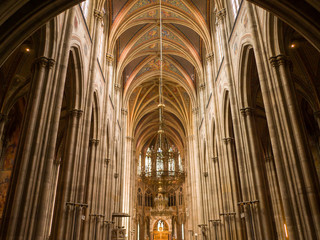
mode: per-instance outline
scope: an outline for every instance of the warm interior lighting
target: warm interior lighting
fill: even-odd
[[[293,43],[289,46],[292,48],[295,48],[296,45]]]
[[[288,238],[288,233],[286,224],[284,224],[285,234],[286,234],[286,238]]]
[[[26,52],[30,52],[30,48],[26,48],[26,50],[25,48]]]

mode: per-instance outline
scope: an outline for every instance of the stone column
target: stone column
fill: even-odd
[[[112,150],[114,150],[113,143],[112,131],[110,127],[109,132],[109,144],[109,148],[107,151],[108,157],[107,155],[106,166],[106,175],[105,196],[104,195],[105,203],[105,207],[104,212],[105,216],[105,220],[109,223],[111,222],[112,208],[114,204],[114,200],[112,196],[113,186],[114,183],[113,178],[113,165],[111,157],[113,153],[112,154]],[[107,71],[106,75],[107,77],[108,87],[106,95],[107,99],[107,105],[108,107],[109,103],[114,107],[113,103],[111,103],[112,94],[111,91],[113,84],[113,70],[114,72],[113,65],[114,59],[112,55],[107,53],[106,57]],[[108,235],[110,234],[111,224],[105,224],[105,229],[103,237],[107,239],[108,239]]]
[[[282,89],[282,94],[283,104],[282,108],[284,111],[280,113],[285,125],[289,132],[285,132],[284,135],[290,139],[291,147],[290,151],[291,157],[290,165],[293,167],[293,174],[297,184],[298,189],[296,189],[296,197],[300,199],[301,206],[303,211],[301,213],[304,220],[304,226],[302,231],[306,234],[312,234],[312,236],[307,236],[312,238],[316,236],[320,238],[320,226],[316,223],[320,222],[320,213],[318,189],[317,188],[314,177],[311,173],[312,172],[310,160],[312,156],[308,145],[308,141],[304,131],[302,119],[300,115],[294,87],[294,83],[290,73],[290,63],[286,57],[280,54],[280,55],[269,58],[274,69],[274,75]],[[301,192],[305,192],[307,199],[302,196]],[[312,215],[306,214],[308,211]]]
[[[193,132],[194,136],[197,136],[197,137],[193,137],[190,142],[190,150],[193,149],[193,151],[190,151],[191,155],[190,163],[194,165],[191,166],[191,170],[193,173],[193,177],[192,181],[194,185],[194,196],[195,207],[194,211],[196,211],[197,215],[196,221],[194,224],[193,229],[197,229],[197,225],[201,223],[203,223],[204,219],[203,218],[203,211],[201,202],[201,198],[202,194],[201,189],[200,174],[201,174],[200,170],[199,161],[199,151],[198,153],[199,146],[198,141],[197,116],[198,112],[198,108],[194,108],[193,111]]]
[[[244,117],[245,127],[247,129],[248,137],[247,141],[251,158],[252,171],[254,182],[255,191],[257,195],[253,194],[254,199],[247,199],[250,201],[258,200],[258,218],[256,223],[252,223],[260,227],[255,229],[255,233],[260,235],[259,238],[264,239],[271,239],[275,237],[273,229],[271,224],[270,213],[272,212],[270,208],[270,203],[269,194],[267,193],[268,187],[266,183],[267,180],[265,170],[265,164],[261,161],[262,157],[260,150],[259,141],[255,125],[254,115],[254,111],[251,107],[247,107],[240,110],[243,117]]]
[[[225,158],[226,163],[224,164],[225,170],[225,175],[227,179],[228,184],[226,186],[229,190],[229,195],[230,193],[228,204],[223,215],[229,221],[228,223],[231,227],[231,236],[228,236],[232,239],[234,234],[236,236],[235,239],[242,239],[242,229],[241,224],[240,213],[239,209],[236,205],[239,201],[239,185],[240,185],[238,176],[237,169],[236,170],[237,165],[235,157],[236,155],[234,151],[235,149],[235,140],[230,137],[222,139],[226,146],[226,160]],[[231,213],[235,213],[235,215],[230,215]]]
[[[184,164],[185,162],[185,166],[184,170],[186,174],[186,181],[184,186],[185,188],[184,203],[187,209],[189,210],[186,212],[187,220],[187,224],[186,228],[188,229],[192,229],[194,224],[193,224],[195,212],[194,209],[194,201],[192,200],[193,196],[192,196],[194,192],[193,193],[192,176],[191,155],[192,148],[190,148],[190,143],[192,136],[187,136],[185,141],[186,145],[184,153],[185,159]],[[187,237],[187,240],[191,240],[191,239]]]
[[[203,119],[204,119],[205,107],[205,90],[206,86],[205,83],[201,83],[199,86],[199,90],[200,102],[199,104],[200,108],[200,120]]]
[[[212,53],[210,54],[208,54],[206,58],[207,79],[208,89],[209,90],[208,93],[213,93],[213,66],[214,54]]]
[[[275,222],[276,232],[278,239],[285,239],[286,235],[284,230],[283,227],[283,220],[284,218],[281,197],[278,180],[275,167],[274,158],[272,155],[269,155],[264,158],[267,171],[268,178],[270,191],[271,195],[272,204],[274,215]]]
[[[117,155],[117,159],[115,159],[114,164],[115,164],[114,169],[114,179],[113,177],[114,183],[114,190],[113,188],[114,194],[114,201],[113,212],[120,212],[121,210],[120,195],[121,197],[121,181],[120,176],[122,168],[121,153],[121,140],[120,138],[120,142],[115,142],[119,145],[113,148],[118,150]],[[115,106],[117,106],[115,109],[115,135],[117,131],[120,137],[121,135],[121,131],[119,126],[119,122],[121,118],[121,93],[122,89],[121,85],[117,84],[114,85],[115,95]],[[115,154],[114,152],[114,156],[116,157]]]
[[[109,232],[110,221],[111,219],[109,218],[110,216],[109,208],[108,208],[111,201],[109,195],[110,197],[110,192],[111,188],[109,185],[111,181],[110,182],[109,172],[109,168],[110,158],[105,158],[107,159],[104,159],[105,178],[104,193],[103,199],[104,205],[103,211],[105,218],[104,217],[104,222],[102,234],[102,239],[107,239]]]
[[[91,52],[89,67],[89,71],[87,85],[86,84],[85,113],[84,118],[83,131],[80,137],[82,140],[80,144],[80,152],[79,156],[80,160],[79,169],[76,180],[75,185],[76,183],[76,201],[82,203],[87,200],[85,194],[86,185],[85,187],[87,177],[88,159],[88,155],[90,136],[92,112],[93,100],[93,90],[96,79],[97,70],[98,66],[97,59],[99,47],[99,42],[101,31],[101,24],[103,17],[103,13],[99,9],[95,9],[94,12],[93,30],[92,35],[92,39],[94,39]],[[77,218],[75,229],[77,235],[79,233],[81,226],[81,218],[82,213],[78,213],[76,218]],[[86,222],[88,219],[86,217]],[[89,211],[89,209],[86,210]]]
[[[280,101],[276,98],[277,93],[281,88],[272,82],[272,76],[268,70],[268,66],[265,64],[267,57],[263,48],[260,43],[261,36],[257,29],[258,25],[255,13],[251,4],[246,3],[248,10],[248,16],[250,29],[253,36],[253,45],[255,52],[257,67],[263,100],[265,106],[267,122],[274,155],[276,169],[279,180],[279,185],[282,203],[281,203],[284,211],[285,219],[283,221],[287,226],[290,239],[295,239],[304,238],[300,234],[296,220],[296,214],[298,207],[291,195],[292,191],[292,186],[290,186],[288,176],[288,165],[285,160],[288,158],[286,146],[284,144],[286,140],[282,138],[282,133],[280,129],[283,129],[280,122],[279,114],[280,110],[278,105]],[[282,229],[284,230],[282,224]]]
[[[223,220],[223,217],[220,215],[227,212],[231,212],[231,206],[232,202],[230,176],[229,177],[228,160],[229,156],[228,155],[227,143],[227,139],[222,138],[224,139],[221,140],[223,145],[222,148],[221,155],[221,159],[218,171],[219,171],[220,188],[221,196],[221,206],[219,214]],[[222,239],[231,239],[228,223],[224,220],[220,222],[222,223],[221,227],[221,233],[224,238]]]
[[[33,225],[34,231],[31,230],[32,226],[28,227],[29,234],[34,234],[31,237],[35,239],[43,239],[47,237],[50,232],[50,224],[52,220],[51,210],[54,203],[50,197],[56,189],[52,189],[56,184],[53,177],[54,164],[57,136],[62,102],[68,63],[70,47],[70,41],[72,33],[75,10],[73,7],[67,13],[67,19],[63,27],[65,34],[63,39],[61,39],[61,47],[58,51],[58,57],[56,66],[54,59],[48,59],[48,66],[49,70],[46,74],[45,79],[45,83],[46,89],[41,92],[44,96],[41,106],[44,108],[42,114],[40,123],[37,127],[39,133],[41,133],[38,144],[33,144],[42,150],[38,152],[41,164],[36,165],[42,165],[39,171],[41,175],[41,180],[37,179],[39,186],[36,197],[31,204],[33,211],[33,215],[35,220]],[[57,73],[54,80],[53,70],[54,68]],[[37,208],[33,208],[33,204],[37,201]],[[27,206],[25,201],[23,206]],[[41,127],[42,124],[45,127]],[[33,88],[38,88],[34,86]]]
[[[108,88],[107,92],[112,99],[112,90],[113,82],[114,66],[114,58],[112,54],[106,54],[107,73],[108,84]]]
[[[130,232],[129,230],[128,233],[132,237],[128,239],[133,240],[134,240],[134,234],[133,234],[137,229],[136,230],[135,219],[136,221],[135,217],[136,215],[134,207],[137,200],[136,194],[137,192],[137,188],[135,183],[137,182],[137,174],[136,156],[136,152],[134,144],[134,140],[133,139],[132,144],[131,159],[132,159],[131,163],[131,167],[130,186],[130,190],[129,188],[130,194],[130,199],[131,199],[129,207],[130,211],[129,212],[130,216],[129,225]]]
[[[212,177],[212,188],[211,188],[213,200],[213,211],[211,216],[210,214],[209,225],[211,221],[216,221],[221,218],[220,217],[220,213],[222,213],[223,212],[221,194],[221,181],[220,172],[219,161],[219,157],[215,156],[217,157],[212,157],[211,161],[212,163],[212,173],[211,171]],[[214,225],[214,229],[210,228],[208,229],[211,229],[211,235],[215,233],[215,236],[219,236],[219,239],[223,239],[220,233],[221,227],[220,229],[220,225]]]
[[[85,201],[88,205],[88,208],[86,212],[83,232],[82,235],[83,235],[83,239],[89,239],[90,237],[94,237],[96,233],[96,219],[97,215],[99,215],[97,212],[96,205],[96,201],[97,201],[95,192],[96,186],[98,183],[96,181],[96,176],[98,168],[99,167],[97,163],[98,162],[96,154],[97,154],[97,150],[99,142],[99,140],[95,139],[90,139],[89,142],[89,153],[88,160],[87,160],[89,164],[88,167],[87,183],[86,190],[87,188]]]
[[[133,138],[129,136],[127,136],[125,140],[126,140],[126,144],[124,146],[123,150],[124,150],[126,154],[124,156],[124,173],[122,179],[123,190],[122,199],[122,212],[130,214],[130,208],[131,202],[134,199],[130,199],[130,187],[133,187],[131,181],[131,175],[135,173],[133,173],[132,164],[133,159],[132,156],[132,152]],[[128,235],[130,232],[129,223],[130,219],[129,218],[125,218],[121,221],[123,221],[123,226],[125,226]]]
[[[232,124],[234,131],[234,135],[237,145],[233,145],[233,150],[229,153],[230,155],[229,160],[232,154],[233,155],[233,159],[237,158],[234,163],[236,167],[236,172],[233,173],[238,175],[237,176],[238,179],[233,182],[237,184],[233,186],[238,189],[233,191],[238,193],[233,196],[235,201],[240,201],[243,197],[247,195],[248,184],[246,179],[243,176],[243,174],[239,174],[245,172],[245,158],[243,148],[242,136],[238,109],[239,109],[237,100],[236,95],[235,87],[234,78],[232,71],[232,59],[230,55],[230,51],[229,47],[228,38],[226,31],[226,9],[221,9],[217,14],[217,19],[220,25],[222,40],[222,46],[224,54],[224,66],[228,84],[232,122]],[[240,215],[236,214],[237,222],[237,238],[242,239],[244,233],[243,228],[244,227],[241,223],[240,219]],[[233,204],[237,204],[237,202],[233,202]],[[238,210],[238,207],[234,208]],[[241,181],[238,180],[241,179]]]
[[[95,159],[96,163],[94,177],[94,185],[93,198],[93,203],[95,206],[96,221],[95,228],[95,233],[96,239],[100,239],[99,238],[101,231],[104,215],[101,209],[101,200],[100,196],[101,194],[102,176],[103,164],[104,166],[103,160],[100,155],[100,147],[101,145],[99,140],[96,141],[98,141],[96,149]]]
[[[40,183],[37,179],[41,178],[41,171],[44,163],[42,153],[43,155],[42,147],[46,147],[45,135],[47,128],[45,121],[40,121],[47,117],[47,105],[49,96],[46,94],[51,85],[51,71],[54,61],[43,56],[35,60],[33,67],[33,72],[27,106],[25,111],[23,124],[20,136],[16,157],[15,171],[13,171],[11,183],[14,182],[14,188],[8,193],[7,200],[8,203],[2,219],[2,227],[0,237],[8,239],[15,239],[18,237],[33,234],[36,220],[35,215],[34,200],[38,200]],[[5,122],[5,117],[2,118],[0,131],[3,133],[3,129]]]
[[[82,114],[81,110],[74,109],[70,111],[68,127],[68,131],[66,139],[66,145],[60,169],[61,169],[58,186],[58,191],[56,201],[55,216],[54,227],[54,231],[53,236],[57,239],[61,239],[69,237],[72,232],[70,232],[71,226],[74,218],[73,215],[75,210],[74,205],[74,201],[70,197],[72,192],[73,168],[75,163],[74,159],[76,144],[76,137],[79,124],[79,119]]]

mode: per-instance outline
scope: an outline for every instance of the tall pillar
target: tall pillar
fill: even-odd
[[[113,170],[114,164],[113,157],[112,159],[114,149],[113,145],[113,138],[112,134],[115,132],[110,129],[109,130],[109,138],[108,140],[109,144],[109,148],[107,151],[108,157],[107,155],[106,177],[106,181],[107,183],[105,187],[105,209],[104,211],[106,224],[105,225],[105,230],[104,239],[105,237],[106,239],[110,232],[111,226],[110,221],[111,223],[112,210],[113,204],[114,206],[113,189],[114,184],[113,175]],[[112,55],[107,53],[106,57],[107,71],[106,75],[107,77],[108,87],[106,96],[107,98],[107,105],[112,105],[114,110],[114,103],[111,102],[112,96],[113,77],[114,69],[113,65],[114,61],[114,59]]]
[[[122,170],[121,149],[121,137],[122,131],[120,128],[120,124],[119,120],[121,120],[121,102],[122,104],[121,97],[122,89],[121,85],[117,84],[114,84],[115,96],[115,100],[114,104],[115,106],[114,117],[115,124],[114,129],[114,136],[115,136],[113,140],[114,144],[113,148],[118,151],[113,153],[114,158],[115,158],[113,162],[114,166],[113,167],[113,187],[112,191],[113,205],[111,211],[112,212],[120,212],[121,210],[121,198],[120,200],[121,194],[121,182],[120,175]],[[120,135],[119,140],[118,142],[115,135]],[[119,217],[117,224],[121,223],[120,222],[120,219]],[[117,146],[114,145],[117,144]]]
[[[111,217],[109,209],[109,207],[111,203],[110,194],[111,190],[110,183],[111,183],[109,166],[110,160],[109,158],[106,158],[104,167],[105,169],[105,178],[104,194],[103,198],[104,206],[103,212],[105,217],[104,220],[102,235],[102,239],[108,239],[108,237],[110,229],[111,221]]]
[[[273,229],[271,223],[271,218],[270,213],[272,213],[272,209],[270,209],[270,201],[268,192],[268,188],[265,169],[265,165],[263,161],[261,161],[262,157],[260,150],[259,141],[255,125],[254,115],[253,108],[247,107],[240,110],[242,115],[244,118],[245,127],[247,132],[247,142],[250,154],[251,159],[250,163],[251,165],[254,182],[253,186],[255,187],[254,195],[252,197],[255,199],[246,199],[252,202],[258,200],[258,203],[252,206],[258,205],[257,210],[258,217],[257,221],[250,223],[247,222],[247,224],[255,224],[255,235],[261,239],[271,239],[275,237]],[[253,211],[248,214],[252,215]]]
[[[74,218],[75,205],[73,200],[70,197],[72,193],[73,189],[72,183],[73,179],[73,168],[75,163],[74,158],[77,142],[76,138],[79,125],[79,120],[82,114],[81,110],[74,109],[70,111],[68,127],[68,133],[67,133],[65,150],[61,164],[61,177],[59,177],[58,190],[56,201],[55,216],[53,237],[56,239],[68,238],[72,232],[70,231]]]
[[[108,53],[107,55],[106,53],[106,63],[107,67],[106,70],[107,84],[108,84],[107,88],[107,92],[109,95],[111,99],[112,97],[113,92],[112,89],[113,84],[114,66],[114,58],[112,54]],[[109,97],[108,100],[110,100]]]
[[[80,161],[79,166],[75,171],[77,172],[77,176],[75,179],[75,201],[80,203],[87,204],[85,201],[87,196],[85,195],[86,183],[88,168],[88,156],[90,137],[91,122],[94,90],[94,84],[95,84],[98,65],[97,59],[99,47],[99,43],[101,32],[101,25],[103,17],[103,13],[99,9],[95,9],[94,12],[92,39],[94,39],[91,50],[91,54],[90,58],[88,79],[86,87],[85,104],[85,112],[83,122],[83,130],[79,138],[81,139],[80,146],[80,152],[79,157]],[[81,227],[82,221],[82,217],[83,213],[79,210],[76,215],[75,229],[76,229],[75,233],[78,237]],[[87,221],[88,217],[84,220]],[[86,229],[86,223],[85,226]]]
[[[252,38],[257,67],[263,100],[265,108],[268,127],[272,146],[272,150],[274,154],[274,161],[277,174],[280,191],[282,205],[284,212],[284,219],[281,226],[284,232],[283,224],[286,224],[290,239],[297,239],[304,238],[301,234],[299,223],[297,221],[297,214],[299,207],[292,195],[293,190],[290,184],[290,178],[288,174],[289,166],[287,162],[288,157],[287,148],[285,144],[287,140],[282,137],[282,132],[283,126],[281,126],[279,112],[280,114],[279,103],[280,101],[277,96],[277,92],[281,89],[278,84],[273,83],[271,73],[268,71],[269,67],[266,63],[267,56],[266,56],[261,43],[261,35],[257,28],[259,27],[258,21],[256,18],[256,13],[251,4],[247,3],[248,15],[250,30],[253,36]]]
[[[290,63],[286,57],[280,54],[280,55],[269,58],[273,68],[274,77],[280,85],[282,90],[282,107],[283,111],[279,112],[284,125],[288,131],[283,133],[286,138],[290,141],[291,148],[289,149],[290,157],[289,161],[292,168],[291,174],[295,180],[297,185],[295,189],[295,197],[300,203],[302,210],[301,214],[304,221],[302,231],[308,238],[320,237],[320,227],[318,223],[320,222],[320,215],[319,198],[317,182],[313,174],[311,163],[312,156],[308,145],[308,141],[303,126],[302,119],[300,115],[294,87],[294,82],[290,73]],[[301,194],[302,192],[306,194]]]
[[[50,97],[47,93],[52,83],[51,76],[54,60],[43,56],[35,60],[33,67],[33,71],[27,107],[25,111],[23,124],[16,156],[16,162],[14,171],[11,180],[13,188],[8,192],[7,200],[8,204],[3,215],[0,237],[8,239],[15,239],[22,236],[31,236],[34,234],[35,222],[37,221],[35,207],[33,206],[34,202],[39,200],[39,192],[40,182],[36,180],[42,177],[42,168],[44,164],[42,148],[45,148],[47,143],[45,137],[49,127],[43,119],[44,118],[47,120],[48,115],[47,108]],[[0,132],[3,132],[3,128],[5,123],[5,117],[2,117]]]
[[[213,68],[214,54],[212,53],[210,54],[208,54],[206,58],[206,66],[207,80],[208,88],[209,92],[213,93]]]
[[[200,107],[199,111],[200,109],[200,119],[204,119],[205,109],[205,90],[206,86],[205,83],[201,83],[199,86],[199,91],[200,101],[199,105]]]
[[[194,187],[195,192],[194,190],[193,200],[195,203],[194,207],[195,207],[194,211],[196,211],[197,215],[196,219],[194,223],[193,229],[197,229],[199,227],[196,225],[203,223],[204,219],[203,218],[203,212],[201,200],[201,186],[200,177],[201,171],[200,173],[199,159],[199,155],[198,148],[199,150],[198,137],[197,118],[198,112],[198,108],[194,108],[193,111],[193,136],[195,136],[190,139],[190,148],[191,157],[190,161],[191,165],[191,171],[193,172],[193,176],[192,183]]]
[[[133,199],[130,198],[130,188],[134,187],[133,186],[133,183],[131,181],[131,175],[135,173],[131,172],[133,171],[132,164],[133,158],[132,152],[133,138],[129,136],[127,136],[125,140],[127,142],[124,146],[124,150],[126,153],[124,157],[124,171],[122,179],[123,190],[122,199],[122,212],[130,214],[130,206]],[[130,220],[129,218],[124,218],[122,221],[127,233],[127,236],[126,238],[127,240],[130,233],[130,229],[131,230],[129,226]]]
[[[97,192],[96,192],[98,184],[97,179],[98,170],[102,167],[98,164],[99,160],[97,156],[97,151],[99,143],[99,139],[89,139],[89,149],[90,147],[89,157],[88,161],[89,165],[88,167],[89,169],[87,177],[88,182],[87,183],[87,189],[86,202],[88,205],[88,211],[86,212],[85,223],[83,234],[85,238],[83,239],[88,239],[91,237],[97,237],[97,225],[100,214],[97,208]]]
[[[226,155],[224,167],[225,167],[225,175],[227,183],[226,187],[228,188],[227,192],[226,197],[230,199],[225,199],[228,203],[224,211],[226,212],[221,214],[229,225],[227,231],[231,240],[235,235],[235,239],[242,239],[242,225],[240,217],[240,213],[239,209],[236,205],[239,201],[239,194],[240,196],[239,187],[240,183],[238,178],[237,165],[235,157],[236,156],[235,149],[235,140],[230,137],[222,139],[226,146]]]

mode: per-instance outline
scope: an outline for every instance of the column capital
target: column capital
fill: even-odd
[[[53,59],[49,59],[47,64],[50,70],[51,69],[52,69],[55,63],[55,60]]]
[[[103,12],[99,11],[101,10],[95,9],[94,11],[94,15],[97,19],[101,20],[102,19],[104,15]]]
[[[228,137],[224,138],[221,140],[226,144],[230,143],[234,143],[234,138]]]
[[[72,117],[80,118],[82,115],[83,111],[78,109],[71,109],[69,112]]]
[[[217,12],[216,16],[218,21],[219,22],[223,21],[226,15],[226,9],[224,8],[222,9],[221,10]]]
[[[126,139],[130,141],[134,141],[134,138],[129,136],[126,136]]]
[[[196,107],[192,109],[192,113],[194,114],[198,114],[199,109],[200,108]]]
[[[104,161],[107,166],[108,166],[110,162],[110,158],[105,158]]]
[[[206,86],[205,83],[201,83],[199,86],[200,91],[201,90],[204,90]]]
[[[116,83],[114,85],[115,90],[120,91],[121,89],[121,85]]]
[[[114,58],[112,54],[108,53],[106,53],[106,59],[107,63],[112,63],[114,60]]]
[[[213,61],[214,57],[214,53],[208,53],[206,57],[206,61],[209,62]]]
[[[89,142],[90,145],[96,145],[96,147],[99,143],[99,140],[97,139],[90,139]]]
[[[216,157],[212,157],[212,159],[214,163],[218,162],[218,156],[214,156]]]
[[[244,107],[246,108],[241,108],[240,111],[241,115],[245,116],[243,117],[249,116],[253,116],[254,114],[254,108],[248,107]]]
[[[121,111],[122,114],[126,116],[128,114],[128,110],[124,108],[122,108]]]
[[[34,60],[34,66],[41,67],[46,67],[48,64],[50,59],[46,57],[42,56]]]
[[[282,54],[279,54],[279,55],[271,57],[269,59],[270,62],[273,67],[278,67],[282,65],[290,65],[291,63],[291,62],[288,57]]]

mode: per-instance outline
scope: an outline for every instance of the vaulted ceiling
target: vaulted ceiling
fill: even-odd
[[[112,0],[112,23],[110,27],[109,50],[117,49],[115,54],[117,61],[116,79],[121,79],[120,83],[123,87],[124,105],[128,110],[128,135],[133,136],[137,144],[137,152],[155,143],[159,124],[158,116],[160,63],[160,0],[138,0],[134,1]],[[163,91],[165,108],[164,113],[165,132],[169,143],[175,145],[182,151],[185,145],[186,136],[192,131],[192,109],[195,105],[197,84],[203,77],[203,56],[212,49],[208,20],[209,1],[205,0],[194,1],[186,0],[162,0],[162,35],[163,41],[162,45],[163,51],[163,75],[164,87]]]

